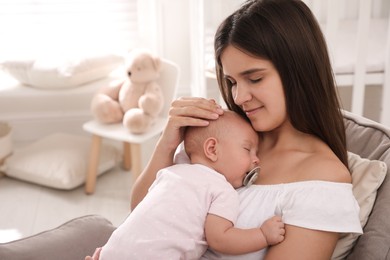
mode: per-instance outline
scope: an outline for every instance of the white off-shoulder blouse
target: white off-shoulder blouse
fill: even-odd
[[[243,187],[238,190],[240,202],[238,218],[235,227],[242,228],[249,228],[260,227],[265,220],[275,215],[280,215],[285,224],[316,230],[344,233],[362,233],[362,229],[359,218],[359,206],[352,192],[352,184],[323,181],[303,181],[299,182],[270,185],[252,185],[248,187]],[[238,256],[227,256],[216,253],[209,249],[205,254],[202,259],[243,259],[247,260],[254,259],[263,259],[267,249],[252,253]],[[175,157],[175,163],[188,162],[188,158],[182,149]]]

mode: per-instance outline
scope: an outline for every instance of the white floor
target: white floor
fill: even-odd
[[[98,177],[96,187],[95,193],[87,196],[84,192],[84,185],[72,190],[57,190],[14,179],[4,176],[0,173],[0,243],[6,242],[33,235],[46,230],[55,228],[64,223],[74,218],[91,214],[97,214],[102,216],[111,221],[114,226],[119,226],[125,219],[130,212],[130,197],[132,185],[132,178],[131,171],[126,171],[121,168],[121,161],[117,166]],[[155,137],[142,144],[141,149],[142,167],[146,165],[159,137]],[[20,148],[28,144],[28,142],[17,142],[13,144],[15,151]],[[120,149],[122,148],[121,142],[114,142],[109,143]]]
[[[82,187],[69,191],[62,191],[44,187],[24,182],[6,177],[0,177],[0,242],[5,242],[32,235],[42,231],[56,227],[73,218],[90,214],[98,214],[108,219],[116,226],[123,222],[129,212],[131,184],[131,172],[123,171],[119,166],[98,177],[96,192],[92,195],[86,195]]]

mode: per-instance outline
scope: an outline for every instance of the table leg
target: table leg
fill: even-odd
[[[141,145],[132,143],[131,146],[131,154],[132,174],[133,184],[136,179],[137,179],[140,174],[142,170],[141,151]]]
[[[127,142],[123,142],[123,168],[128,171],[129,170],[131,169],[131,154],[130,143]]]
[[[86,180],[85,188],[85,192],[86,194],[90,194],[94,193],[96,184],[98,166],[100,151],[101,143],[102,139],[100,136],[96,135],[92,135],[92,139],[90,151],[89,165],[88,166]]]

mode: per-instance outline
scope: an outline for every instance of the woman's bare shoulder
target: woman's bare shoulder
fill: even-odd
[[[299,167],[300,177],[304,180],[319,180],[326,181],[347,183],[351,183],[351,174],[347,168],[333,153],[329,152],[317,152],[311,154],[304,159],[301,163]]]

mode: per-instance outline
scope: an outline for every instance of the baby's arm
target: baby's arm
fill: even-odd
[[[284,224],[279,216],[275,216],[264,222],[260,228],[244,229],[235,228],[229,220],[212,214],[208,214],[205,225],[205,234],[208,245],[214,250],[226,254],[235,255],[248,253],[260,250],[270,245],[274,245],[283,241],[285,232]]]

